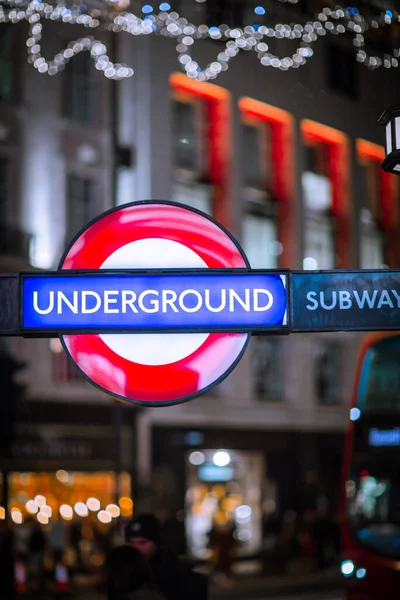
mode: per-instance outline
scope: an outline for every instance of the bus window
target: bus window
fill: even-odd
[[[345,484],[345,489],[347,500],[347,516],[349,528],[359,544],[380,555],[400,559],[400,336],[392,336],[384,339],[370,346],[365,355],[360,373],[355,406],[359,409],[352,425],[352,448],[350,466]]]

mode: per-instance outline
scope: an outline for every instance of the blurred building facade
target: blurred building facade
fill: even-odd
[[[380,171],[383,137],[376,120],[385,107],[396,103],[395,72],[370,71],[357,63],[346,41],[333,36],[318,40],[308,65],[285,72],[261,65],[254,53],[240,53],[214,83],[193,81],[179,72],[175,41],[155,36],[136,38],[120,33],[111,40],[102,32],[95,35],[110,45],[116,59],[135,68],[132,79],[112,83],[95,70],[89,54],[81,53],[56,77],[41,75],[25,61],[25,25],[0,26],[0,264],[2,272],[56,268],[67,242],[92,218],[116,204],[148,199],[168,199],[194,206],[208,212],[230,229],[242,244],[253,268],[332,269],[399,267],[398,205],[398,181]],[[262,472],[242,493],[242,503],[250,504],[252,493],[264,513],[315,508],[317,501],[336,504],[340,469],[340,459],[359,333],[320,334],[254,338],[239,366],[214,391],[190,403],[168,408],[126,410],[116,426],[112,400],[86,383],[71,367],[57,340],[9,340],[9,350],[28,364],[25,370],[26,397],[17,426],[17,439],[3,463],[6,471],[73,469],[77,471],[125,470],[132,474],[132,489],[146,488],[159,496],[159,506],[169,504],[176,510],[195,505],[202,479],[188,457],[194,452],[223,449],[241,454],[251,453]],[[78,28],[48,24],[57,35],[47,37],[45,53],[54,54],[82,32]],[[195,43],[196,60],[201,64],[211,61],[223,48],[218,40]],[[122,452],[114,438],[116,430],[123,432]],[[51,446],[52,438],[65,445]]]

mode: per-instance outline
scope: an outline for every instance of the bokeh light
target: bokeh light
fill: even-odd
[[[96,512],[100,510],[100,501],[96,498],[91,497],[91,498],[88,499],[86,503],[88,509],[93,512]]]
[[[52,509],[49,505],[45,505],[43,506],[42,506],[40,511],[41,513],[47,515],[50,519],[52,516]]]
[[[121,515],[124,517],[128,518],[132,516],[133,510],[133,502],[131,498],[127,497],[121,497],[119,501],[119,505],[121,510]]]
[[[45,505],[46,503],[46,498],[42,495],[36,495],[34,499],[34,500],[38,507],[41,507]]]
[[[231,459],[229,453],[223,450],[222,450],[215,452],[213,459],[214,464],[221,467],[225,466],[229,464]]]
[[[205,460],[205,456],[203,452],[199,451],[195,451],[190,454],[188,459],[191,464],[195,466],[198,466],[204,463]]]
[[[23,520],[23,516],[21,510],[17,508],[12,508],[11,511],[11,517],[12,521],[16,524],[22,524]]]
[[[39,523],[43,525],[47,525],[49,522],[49,515],[41,511],[37,514],[37,519]]]
[[[109,504],[106,508],[106,512],[108,512],[111,516],[111,517],[115,518],[119,517],[121,512],[119,507],[117,505],[113,504]]]
[[[88,516],[88,508],[86,504],[82,502],[77,502],[74,507],[74,509],[76,513],[79,517],[84,517]]]
[[[2,506],[0,506],[0,520],[5,520],[6,515],[5,508]]]
[[[25,505],[25,507],[26,511],[30,514],[35,514],[38,512],[39,508],[37,504],[34,500],[29,500]]]
[[[62,504],[64,505],[61,505],[59,510],[61,517],[65,520],[72,520],[73,516],[73,511],[72,507],[66,504]]]
[[[65,470],[58,470],[56,473],[56,478],[62,483],[68,483],[70,478],[69,473]]]
[[[102,510],[98,512],[97,517],[100,522],[104,524],[108,524],[111,522],[112,518],[110,512],[109,514],[106,510]]]

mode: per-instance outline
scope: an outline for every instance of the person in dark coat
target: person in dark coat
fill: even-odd
[[[127,525],[125,531],[125,542],[139,550],[147,560],[155,583],[167,600],[208,600],[208,578],[204,575],[193,571],[168,548],[162,543],[161,525],[158,519],[152,514],[143,514],[131,520]]]
[[[148,562],[141,552],[130,546],[126,545],[115,548],[111,553],[108,562],[108,571],[107,594],[108,600],[162,600],[163,596],[158,591],[149,568]]]
[[[15,591],[14,584],[14,569],[13,554],[14,550],[13,541],[13,537],[11,531],[9,530],[5,521],[1,520],[0,523],[0,595],[3,594],[5,598],[14,598]]]

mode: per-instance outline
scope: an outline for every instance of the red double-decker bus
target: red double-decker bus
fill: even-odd
[[[377,333],[366,336],[360,348],[351,404],[345,446],[341,506],[342,561],[341,570],[346,582],[347,599],[352,600],[376,600],[400,598],[400,334],[386,333]]]

